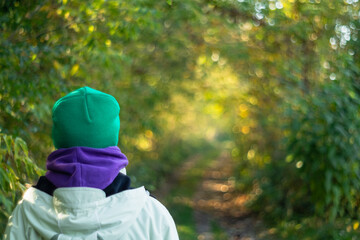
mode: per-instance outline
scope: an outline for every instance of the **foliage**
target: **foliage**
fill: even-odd
[[[174,101],[170,95],[182,91],[176,83],[190,81],[197,54],[189,51],[194,48],[191,38],[195,31],[204,31],[198,27],[197,5],[191,1],[178,3],[146,1],[125,1],[121,2],[97,0],[89,2],[79,1],[39,1],[27,2],[1,1],[1,30],[3,37],[0,41],[0,63],[3,70],[0,74],[1,91],[0,96],[0,130],[5,133],[22,136],[28,143],[34,157],[39,160],[40,165],[44,166],[46,157],[53,149],[51,141],[51,108],[55,100],[80,86],[87,85],[114,95],[121,105],[121,131],[120,146],[130,159],[130,167],[140,172],[137,168],[144,163],[142,159],[153,162],[166,158],[174,159],[169,151],[163,150],[163,145],[170,143],[179,144],[178,153],[185,153],[181,147],[182,137],[176,137],[172,140],[159,137],[164,135],[171,136],[163,126],[180,124],[181,117],[175,117],[175,122],[161,114],[165,111],[173,116]],[[148,179],[154,176],[153,172],[165,165],[166,163],[150,164],[148,168],[144,167],[138,177],[149,175]],[[159,156],[160,151],[171,156]],[[168,161],[170,165],[180,160]]]
[[[117,1],[96,0],[92,1],[45,0],[21,1],[1,0],[0,5],[0,68],[0,132],[5,136],[21,136],[29,145],[31,155],[40,166],[44,166],[47,155],[54,150],[51,139],[51,107],[56,100],[72,90],[85,85],[110,93],[119,101],[121,108],[121,128],[119,145],[130,161],[129,172],[135,185],[147,185],[152,191],[170,175],[192,154],[208,152],[209,142],[222,141],[232,148],[231,153],[238,166],[234,173],[239,189],[254,192],[254,209],[281,227],[281,218],[306,217],[315,214],[326,229],[329,220],[336,222],[341,218],[356,217],[359,203],[356,193],[359,189],[358,160],[358,110],[360,90],[359,41],[359,5],[357,0],[336,1],[304,0],[215,0],[153,1],[149,0]],[[7,192],[0,192],[0,197],[9,210],[21,184],[14,187],[11,201]],[[19,173],[19,182],[31,181]],[[2,155],[9,159],[14,155]],[[6,167],[1,165],[0,170],[5,171]]]
[[[21,138],[17,137],[15,138],[10,135],[0,134],[0,161],[1,165],[0,170],[0,201],[1,213],[0,217],[1,229],[4,229],[6,222],[22,193],[26,188],[28,183],[34,179],[34,177],[44,174],[44,171],[38,167],[35,163],[29,156],[27,145]]]
[[[312,217],[307,217],[309,218],[304,218],[299,221],[291,220],[283,221],[279,221],[278,225],[276,229],[271,230],[273,238],[270,239],[287,239],[291,240],[304,239],[320,239],[339,240],[337,239],[346,240],[357,239],[360,235],[358,230],[359,222],[355,220],[349,219],[339,219],[338,221],[331,223],[325,222],[321,219]]]
[[[359,146],[358,131],[360,126],[359,113],[359,98],[349,87],[342,86],[337,82],[332,82],[316,90],[311,96],[295,98],[291,101],[291,105],[286,107],[284,111],[284,150],[288,155],[282,159],[267,164],[259,176],[262,193],[253,205],[254,210],[261,212],[267,218],[281,219],[287,216],[290,217],[294,214],[298,216],[311,215],[315,213],[319,217],[333,221],[337,217],[358,217],[358,204],[359,198],[355,190],[359,188],[359,170],[358,165],[359,157],[356,153]]]
[[[254,194],[252,209],[274,224],[286,219],[316,215],[321,220],[333,221],[344,218],[357,216],[358,200],[356,193],[359,187],[358,178],[357,134],[359,105],[358,98],[358,78],[359,74],[358,55],[358,4],[351,1],[255,1],[254,5],[253,18],[243,20],[245,15],[230,3],[226,5],[218,3],[220,11],[228,13],[228,17],[235,21],[240,19],[239,26],[242,31],[238,38],[248,49],[237,48],[246,55],[247,61],[230,61],[241,77],[250,82],[248,90],[241,96],[235,110],[238,114],[232,129],[236,145],[232,151],[232,155],[239,163],[237,170],[238,187],[242,190],[251,190]],[[238,58],[239,52],[227,52],[228,59]],[[244,5],[251,5],[252,1],[244,1]]]
[[[214,108],[209,107],[207,112],[201,111],[208,102],[201,93],[198,104],[192,106],[194,95],[192,88],[195,78],[202,86],[203,82],[202,76],[197,76],[197,58],[206,52],[203,47],[205,42],[202,36],[206,31],[205,25],[212,25],[211,18],[218,19],[215,15],[209,18],[209,23],[200,20],[205,11],[211,11],[203,1],[151,1],[147,0],[125,1],[107,1],[103,0],[89,1],[0,1],[0,29],[2,36],[0,40],[0,101],[0,132],[9,135],[20,136],[28,143],[32,156],[44,168],[47,155],[54,150],[51,139],[51,109],[54,102],[59,98],[74,89],[86,85],[111,94],[117,99],[121,107],[121,128],[119,145],[130,161],[128,172],[132,177],[134,185],[145,185],[153,190],[189,156],[209,144],[202,137],[203,131],[219,119],[219,115],[213,115]],[[215,135],[215,127],[211,126],[210,137]]]
[[[303,185],[302,188],[307,188],[309,192],[305,193],[310,195],[319,216],[326,216],[333,221],[337,215],[343,216],[358,217],[358,204],[360,200],[356,190],[360,188],[360,170],[359,165],[360,155],[356,153],[360,146],[360,119],[359,114],[360,98],[348,87],[346,88],[335,82],[327,85],[312,94],[312,95],[305,99],[300,99],[299,103],[294,103],[287,113],[289,124],[286,129],[290,133],[286,137],[287,153],[292,154],[287,157],[287,161],[293,161],[299,170],[298,176]]]

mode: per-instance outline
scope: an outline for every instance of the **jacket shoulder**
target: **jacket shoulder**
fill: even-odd
[[[163,204],[153,197],[147,196],[146,199],[145,204],[137,220],[138,224],[143,226],[145,225],[148,230],[148,234],[147,239],[158,239],[175,240],[179,239],[175,224],[173,219],[166,207]]]
[[[29,208],[29,205],[37,203],[38,197],[36,197],[36,193],[34,196],[34,189],[29,187],[25,192],[22,198],[18,203],[8,220],[8,221],[3,238],[3,240],[27,239],[31,236],[37,235],[29,226],[26,214]],[[40,239],[38,235],[36,238],[30,238],[33,239]]]

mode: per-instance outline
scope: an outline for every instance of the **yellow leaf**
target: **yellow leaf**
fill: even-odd
[[[75,75],[78,71],[79,70],[79,66],[80,65],[76,64],[72,67],[70,74],[71,74],[71,76]]]
[[[250,132],[250,127],[248,126],[244,126],[241,128],[241,132],[246,135],[247,134]]]
[[[137,148],[143,151],[151,151],[152,149],[152,144],[151,140],[144,137],[145,136],[140,136],[136,141]]]
[[[357,230],[359,227],[359,222],[354,222],[353,227],[354,230]]]
[[[109,39],[105,41],[106,46],[110,47],[111,45],[111,39],[110,41]]]
[[[207,59],[206,60],[206,56],[203,55],[201,56],[197,59],[197,63],[200,65],[201,65],[205,64]]]
[[[244,112],[240,112],[239,114],[241,118],[245,118],[248,117],[248,112],[246,111]]]
[[[245,104],[241,104],[239,107],[239,111],[242,112],[246,112],[248,108],[247,107]]]
[[[94,27],[92,24],[91,26],[89,26],[88,30],[89,32],[93,32],[95,28]]]
[[[150,130],[146,130],[145,132],[145,136],[148,138],[152,138],[153,136],[153,132]]]

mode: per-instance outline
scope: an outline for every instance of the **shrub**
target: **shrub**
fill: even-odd
[[[0,215],[0,232],[3,232],[7,222],[7,220],[21,195],[26,189],[26,184],[35,177],[44,174],[43,170],[39,168],[29,156],[26,142],[18,137],[15,138],[9,135],[3,134],[0,133],[0,206],[1,210]]]
[[[285,112],[287,119],[285,126],[285,142],[288,161],[293,163],[299,169],[294,178],[298,177],[302,184],[303,190],[308,190],[311,200],[316,212],[320,216],[326,216],[329,220],[333,220],[338,216],[353,216],[357,214],[356,212],[360,198],[357,191],[360,186],[360,157],[359,153],[360,145],[360,123],[359,108],[360,100],[358,96],[353,92],[351,88],[338,82],[332,82],[323,86],[310,95],[304,98],[300,98]]]

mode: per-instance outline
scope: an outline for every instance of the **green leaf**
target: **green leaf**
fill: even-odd
[[[24,152],[25,156],[28,156],[28,150],[26,142],[22,139],[18,137],[16,137],[15,140],[15,147],[19,147],[18,148],[20,147],[23,152]]]
[[[332,184],[332,172],[331,170],[327,170],[325,173],[325,189],[327,194],[327,196],[330,191]]]
[[[7,135],[6,136],[5,134],[4,139],[6,146],[7,152],[9,155],[13,155],[12,146],[13,142],[13,138],[11,136]]]

